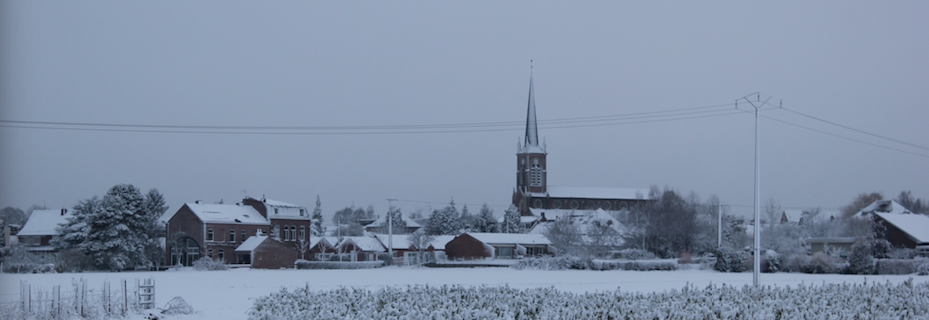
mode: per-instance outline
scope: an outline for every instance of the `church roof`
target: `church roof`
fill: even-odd
[[[534,89],[532,76],[530,76],[530,83],[527,113],[526,127],[524,140],[519,148],[518,153],[545,153],[544,148],[539,145],[538,130],[534,94]]]
[[[644,199],[648,199],[649,189],[631,188],[609,188],[587,187],[575,187],[549,186],[547,188],[547,196],[554,198],[570,198],[593,199],[623,199],[627,200]],[[546,195],[537,195],[533,194],[533,197],[545,197]]]

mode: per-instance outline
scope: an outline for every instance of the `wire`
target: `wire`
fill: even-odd
[[[896,139],[883,136],[857,129],[847,126],[823,119],[796,111],[786,108],[781,107],[780,109],[809,118],[823,122],[829,124],[850,130],[864,134],[879,138],[898,143],[922,149],[929,151],[929,147],[924,146],[903,141]]]

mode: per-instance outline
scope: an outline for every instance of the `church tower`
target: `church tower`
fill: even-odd
[[[525,199],[525,195],[533,194],[534,197],[543,197],[547,190],[546,149],[544,144],[540,146],[539,142],[533,84],[532,76],[530,76],[530,83],[525,134],[523,142],[518,144],[517,157],[517,188],[516,193],[520,193],[524,195],[522,198]],[[519,204],[522,213],[526,204],[523,203]]]

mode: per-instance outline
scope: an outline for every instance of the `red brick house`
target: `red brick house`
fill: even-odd
[[[240,264],[249,264],[251,268],[258,269],[270,269],[293,268],[295,262],[298,258],[299,253],[289,246],[274,238],[264,235],[260,235],[251,237],[234,250]]]
[[[336,245],[337,251],[343,254],[349,253],[350,261],[374,261],[378,259],[378,255],[383,254],[387,252],[386,246],[381,243],[377,238],[365,236],[358,236],[354,237],[345,237]]]
[[[268,233],[271,224],[256,210],[251,206],[240,204],[203,204],[198,202],[186,203],[166,220],[166,244],[165,261],[166,265],[178,265],[191,266],[193,262],[202,257],[209,257],[230,264],[238,263],[234,250],[250,237],[260,233]]]
[[[337,250],[336,246],[338,243],[338,237],[325,236],[323,237],[315,237],[311,238],[310,245],[305,257],[303,258],[308,260],[311,258],[317,261],[329,261],[333,256],[337,254]]]
[[[552,255],[551,242],[544,236],[540,234],[485,233],[466,233],[456,237],[445,245],[445,253],[449,260],[505,259],[514,259],[526,257],[536,257]]]
[[[279,238],[282,243],[298,251],[301,243],[309,245],[312,221],[310,214],[306,207],[296,205],[264,198],[258,199],[250,197],[246,197],[242,203],[252,207],[264,217],[268,219],[270,226],[270,235]]]

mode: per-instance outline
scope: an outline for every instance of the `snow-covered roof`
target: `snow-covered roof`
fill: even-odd
[[[264,199],[262,202],[269,206],[279,207],[294,208],[303,208],[303,206],[299,206],[294,204],[287,203],[285,202],[268,199]]]
[[[587,187],[575,187],[553,186],[547,186],[547,196],[554,198],[577,198],[600,199],[625,199],[627,200],[648,199],[649,189],[633,188],[609,188]]]
[[[233,224],[237,223],[248,224],[269,225],[270,223],[256,210],[252,207],[247,205],[225,204],[209,204],[187,203],[185,204],[203,223],[226,223]]]
[[[443,250],[444,252],[446,244],[455,238],[455,236],[451,235],[436,235],[438,236],[434,236],[434,240],[430,242],[430,245],[436,250]]]
[[[905,213],[893,213],[875,212],[873,213],[895,226],[914,239],[919,244],[929,243],[929,216],[921,214]]]
[[[395,250],[402,249],[400,250],[408,249],[411,247],[408,240],[409,234],[394,234],[392,237],[392,248]],[[373,234],[386,248],[390,245],[390,240],[391,236],[387,234]]]
[[[310,242],[308,247],[311,248],[316,247],[320,242],[324,242],[329,247],[333,247],[337,244],[338,240],[338,237],[330,237],[326,236],[322,237],[314,236],[315,237],[311,237]]]
[[[538,220],[542,217],[533,215],[534,216],[520,216],[520,222],[524,224],[531,223],[538,221]]]
[[[787,220],[787,222],[792,222],[796,223],[800,222],[800,219],[803,218],[803,210],[785,210],[784,212],[783,210],[783,215]]]
[[[525,234],[503,233],[466,233],[470,236],[486,244],[535,244],[550,245],[551,243],[545,236],[538,234]]]
[[[366,227],[373,227],[386,226],[387,221],[387,214],[381,215],[376,219],[372,222],[364,226]],[[416,222],[411,219],[404,219],[402,220],[407,228],[419,228],[422,226]]]
[[[253,236],[249,237],[240,245],[233,251],[237,252],[250,252],[252,251],[265,240],[269,237],[261,234],[257,236]]]
[[[912,212],[893,200],[878,200],[873,202],[869,205],[858,212],[856,216],[860,217],[864,217],[870,214],[879,212],[882,213],[905,214],[912,213]]]
[[[382,252],[386,251],[385,246],[377,238],[364,236],[357,236],[353,237],[344,237],[342,242],[337,245],[341,247],[350,243],[355,245],[355,246],[363,251],[367,251]]]
[[[67,219],[73,216],[73,211],[69,209],[56,209],[54,210],[37,210],[33,211],[26,223],[17,234],[19,236],[37,236],[56,235],[59,233],[55,230],[61,224],[67,224]],[[67,211],[62,215],[62,210]]]

